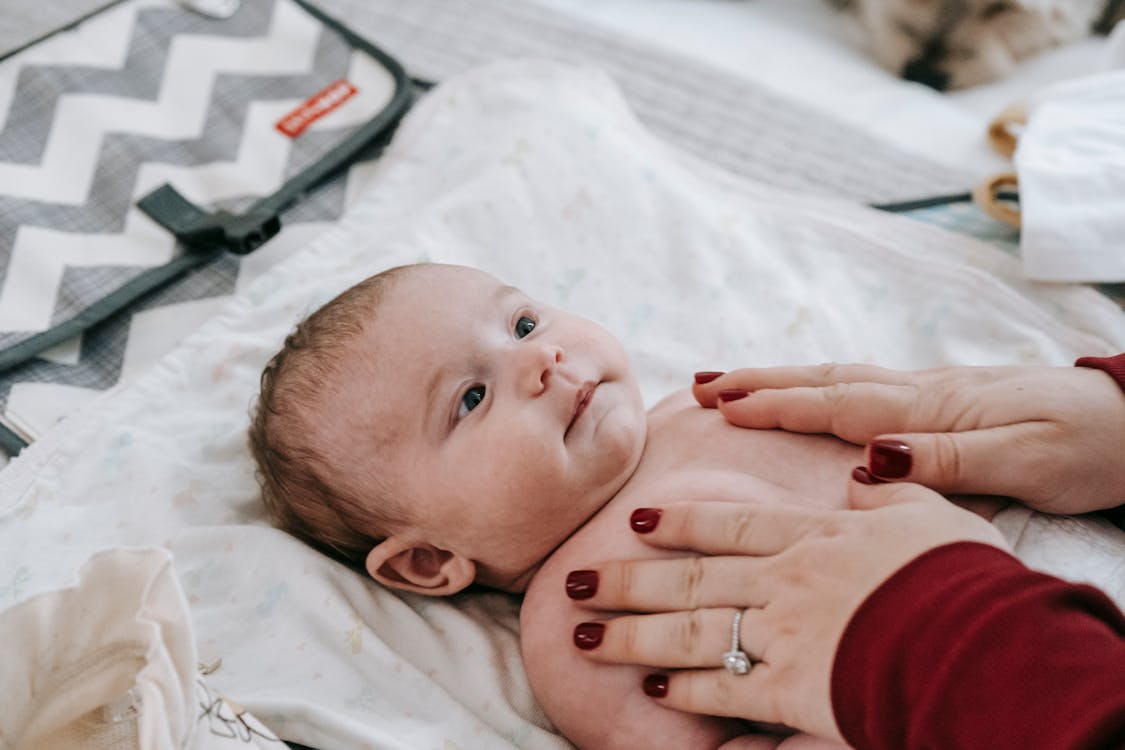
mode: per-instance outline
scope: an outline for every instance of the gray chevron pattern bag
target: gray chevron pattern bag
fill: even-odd
[[[411,82],[392,58],[304,0],[222,0],[234,12],[224,19],[205,15],[176,0],[118,0],[78,24],[0,59],[0,415],[0,446],[14,453],[33,435],[7,407],[13,388],[48,382],[101,390],[117,382],[131,315],[145,308],[231,292],[238,274],[239,257],[271,238],[292,215],[304,220],[335,218],[342,211],[340,191],[314,191],[358,156],[376,153],[412,100]]]

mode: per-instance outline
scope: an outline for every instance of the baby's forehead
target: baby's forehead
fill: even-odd
[[[436,324],[443,321],[455,323],[459,319],[491,314],[510,297],[528,297],[522,290],[507,284],[492,275],[474,268],[451,265],[428,264],[413,268],[391,288],[384,299],[383,312],[401,325],[409,324],[403,315],[415,315],[436,316],[429,322]]]
[[[403,396],[424,386],[428,373],[447,366],[465,353],[468,343],[484,322],[491,320],[509,304],[512,297],[526,297],[522,292],[477,269],[461,266],[429,264],[408,268],[385,293],[377,305],[365,314],[358,338],[340,354],[347,380],[361,384],[360,393],[365,399],[378,393]]]
[[[462,265],[433,263],[425,263],[410,267],[400,279],[400,284],[404,281],[411,281],[425,283],[451,283],[459,286],[464,285],[487,287],[505,285],[498,278],[487,272],[477,268]]]

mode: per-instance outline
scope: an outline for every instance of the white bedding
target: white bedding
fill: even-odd
[[[0,609],[71,583],[92,552],[114,546],[167,548],[189,607],[199,660],[223,663],[208,683],[245,706],[282,737],[322,748],[566,748],[534,704],[520,665],[515,600],[497,593],[473,593],[448,602],[393,595],[272,528],[262,518],[244,436],[259,371],[296,319],[360,278],[391,265],[424,260],[475,264],[541,298],[603,322],[626,342],[648,402],[688,383],[693,370],[779,363],[866,361],[897,367],[1007,362],[1068,365],[1076,355],[1125,352],[1125,313],[1089,289],[1024,284],[1015,261],[985,244],[856,206],[783,194],[722,175],[669,149],[641,129],[609,81],[594,71],[524,60],[481,69],[445,82],[411,112],[350,214],[316,240],[245,287],[223,310],[156,366],[104,396],[40,440],[0,473]],[[1011,512],[999,524],[1032,564],[1102,585],[1124,602],[1125,534],[1079,521],[1061,531],[1037,517]]]

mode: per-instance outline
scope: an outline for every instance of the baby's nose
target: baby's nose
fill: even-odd
[[[526,356],[524,378],[532,393],[537,394],[545,390],[551,378],[560,364],[564,361],[565,355],[564,350],[558,345],[544,343],[525,347],[529,352]]]

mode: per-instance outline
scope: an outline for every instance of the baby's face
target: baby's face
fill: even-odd
[[[420,540],[461,554],[478,563],[479,578],[497,587],[520,589],[549,553],[603,506],[623,485],[637,466],[644,444],[646,417],[640,393],[618,340],[595,323],[543,305],[481,271],[455,266],[420,266],[397,278],[380,306],[377,323],[363,334],[362,371],[372,375],[357,382],[341,406],[359,416],[375,439],[374,456],[382,483],[413,518]]]

